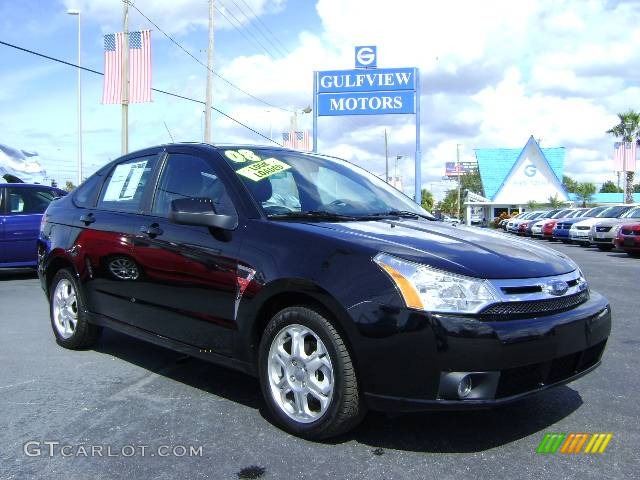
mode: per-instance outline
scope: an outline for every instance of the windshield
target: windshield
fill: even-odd
[[[596,215],[597,218],[616,218],[620,216],[632,207],[622,205],[624,206],[613,206],[608,208]]]
[[[560,211],[551,217],[552,219],[562,218],[568,215],[568,214],[572,212],[572,210],[570,209],[566,209]]]
[[[608,209],[610,207],[594,207],[586,212],[586,213],[582,216],[586,218],[589,217],[595,217],[600,213]]]
[[[408,197],[360,167],[343,160],[321,156],[283,150],[256,148],[226,150],[222,154],[267,216],[272,218],[283,217],[301,217],[313,214],[340,217],[345,220],[358,219],[362,217],[396,215],[418,216],[435,219],[432,215],[416,204]]]
[[[637,207],[632,209],[623,215],[621,218],[640,218],[640,208]]]

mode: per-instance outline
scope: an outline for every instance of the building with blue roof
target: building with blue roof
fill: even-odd
[[[492,219],[504,212],[509,213],[523,211],[528,203],[532,201],[540,204],[549,203],[549,199],[554,197],[564,202],[570,202],[571,200],[562,183],[566,151],[564,147],[550,148],[541,148],[532,135],[522,149],[507,148],[492,148],[476,149],[475,154],[484,192],[484,198],[476,195],[467,198],[467,220],[471,217],[471,208],[483,211],[483,218]]]

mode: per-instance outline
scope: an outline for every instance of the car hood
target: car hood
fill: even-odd
[[[600,218],[597,218],[593,217],[595,218],[588,218],[581,221],[575,222],[572,225],[572,227],[583,226],[590,226],[595,224],[604,219]]]
[[[594,217],[589,217],[587,218],[572,218],[558,219],[557,223],[560,223],[572,225],[579,222],[586,220]]]
[[[376,221],[363,221],[332,223],[320,222],[307,223],[308,228],[312,228],[318,233],[322,231],[333,238],[339,237],[351,243],[356,243],[369,248],[372,253],[383,252],[459,274],[483,278],[527,278],[557,275],[573,271],[578,267],[566,256],[554,250],[538,245],[531,241],[517,239],[505,234],[475,227],[459,226],[452,226],[439,222],[404,219],[396,220],[387,219]]]

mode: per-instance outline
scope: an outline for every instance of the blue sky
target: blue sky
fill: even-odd
[[[615,113],[630,108],[639,109],[640,3],[587,0],[507,0],[430,2],[365,0],[245,0],[263,23],[243,17],[240,8],[248,12],[243,0],[216,0],[220,9],[243,20],[240,34],[217,12],[214,69],[238,86],[281,109],[271,108],[215,80],[214,105],[268,136],[289,130],[290,110],[300,110],[312,103],[312,71],[353,67],[353,46],[370,43],[379,47],[379,66],[420,67],[422,79],[422,121],[423,184],[439,193],[448,187],[441,181],[445,162],[455,160],[455,144],[462,143],[463,160],[472,158],[474,147],[522,147],[531,134],[542,140],[542,147],[566,146],[567,152],[565,171],[579,179],[598,183],[615,178],[610,161],[613,139],[604,132],[616,122]],[[76,178],[76,70],[0,45],[0,107],[0,142],[15,148],[37,151],[50,176],[62,181]],[[121,29],[122,3],[118,0],[4,1],[0,2],[0,40],[74,62],[76,57],[77,18],[65,14],[68,7],[82,10],[82,65],[103,71],[102,35]],[[320,151],[348,158],[380,174],[384,169],[383,130],[389,131],[390,156],[403,155],[399,165],[408,192],[413,184],[414,117],[401,116],[321,118],[319,122]],[[201,141],[204,119],[199,105],[154,93],[154,102],[130,107],[130,150],[169,141],[164,121],[177,141]],[[100,104],[103,78],[83,72],[83,135],[85,174],[120,155],[120,107]],[[153,28],[153,87],[204,100],[205,69],[179,50],[134,10],[130,8],[130,29]],[[203,0],[136,0],[137,7],[205,63],[207,2]],[[266,143],[266,141],[214,113],[213,141]],[[276,47],[257,33],[265,25],[277,36]],[[245,39],[254,35],[268,48],[269,55],[258,45]],[[300,125],[307,127],[312,123],[309,115],[299,114]]]

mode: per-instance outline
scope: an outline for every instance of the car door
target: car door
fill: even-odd
[[[133,258],[133,232],[139,221],[137,217],[143,209],[145,198],[151,191],[152,180],[158,161],[159,153],[155,152],[145,155],[127,157],[113,166],[102,183],[100,176],[94,176],[79,188],[73,198],[75,207],[73,220],[75,236],[72,241],[74,251],[79,262],[78,268],[89,308],[94,312],[128,324],[136,314],[135,298],[132,294],[131,284],[139,279],[140,273]],[[94,195],[93,191],[101,187],[99,194]]]
[[[132,320],[136,326],[179,341],[224,355],[231,355],[235,320],[235,310],[238,287],[238,265],[237,258],[240,242],[237,233],[201,226],[181,225],[170,222],[168,218],[171,201],[176,199],[195,198],[212,203],[216,212],[233,216],[237,213],[217,166],[211,158],[205,158],[206,153],[192,153],[179,147],[170,147],[149,212],[138,218],[133,245],[133,256],[141,272],[140,279],[130,284],[132,294],[136,300],[136,316]]]
[[[6,213],[4,221],[4,262],[19,265],[35,265],[37,261],[37,242],[42,215],[51,201],[58,195],[49,187],[26,186],[7,186],[5,191],[6,201]]]

